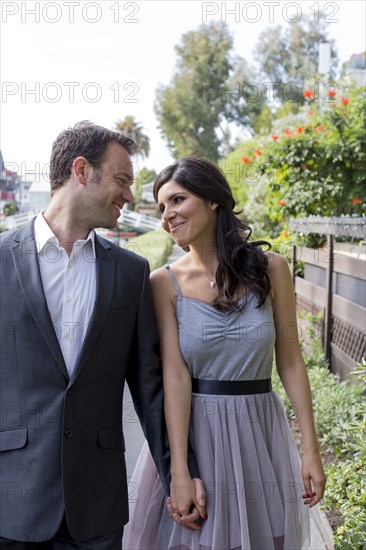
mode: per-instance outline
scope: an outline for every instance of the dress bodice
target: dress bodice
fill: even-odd
[[[182,354],[192,377],[216,380],[249,380],[270,378],[272,369],[275,335],[272,305],[269,296],[262,307],[257,308],[257,298],[253,293],[249,293],[241,301],[245,307],[240,311],[234,308],[225,312],[219,311],[215,307],[193,298],[183,296],[180,288],[171,269],[166,266],[177,292],[176,314],[178,323],[179,341]]]

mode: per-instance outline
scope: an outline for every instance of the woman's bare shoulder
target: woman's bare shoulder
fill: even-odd
[[[167,280],[167,277],[169,277],[168,270],[165,266],[158,268],[150,273],[150,280],[153,281],[163,281]]]
[[[288,270],[288,264],[285,258],[281,255],[272,251],[268,251],[264,253],[268,259],[268,271],[269,275],[277,275],[282,274]]]
[[[185,256],[180,258],[174,262],[168,265],[168,264],[155,270],[150,274],[150,278],[165,281],[170,279],[169,270],[172,270],[174,275],[179,275],[184,274],[187,268],[187,261]]]

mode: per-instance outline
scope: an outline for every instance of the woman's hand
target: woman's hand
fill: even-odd
[[[303,496],[304,504],[309,504],[311,508],[318,503],[322,498],[324,494],[326,479],[319,451],[305,451],[303,455],[302,472],[304,484],[305,492]]]
[[[189,494],[192,486],[191,483],[193,483],[194,489],[194,497],[189,507],[188,513],[182,514],[176,510],[176,509],[173,505],[173,496],[169,496],[167,500],[167,508],[170,516],[178,525],[194,530],[201,530],[201,526],[199,522],[196,521],[200,519],[208,519],[206,508],[206,495],[204,485],[202,480],[198,478],[191,479],[189,476],[185,477]],[[174,480],[172,477],[171,490],[172,494],[176,489],[173,489]],[[177,489],[179,492],[179,487]]]
[[[177,476],[172,476],[172,479],[170,487],[171,493],[171,503],[175,512],[179,513],[182,516],[188,515],[190,513],[192,506],[196,507],[197,503],[196,498],[196,488],[194,482],[189,475],[181,475]]]

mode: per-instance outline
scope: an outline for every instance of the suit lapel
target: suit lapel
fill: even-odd
[[[90,321],[83,345],[70,381],[71,384],[76,379],[86,362],[94,343],[97,339],[102,329],[112,301],[115,282],[115,271],[116,265],[112,248],[108,242],[101,239],[96,234],[95,238],[96,254],[96,290],[95,303]]]
[[[36,243],[34,237],[34,219],[17,231],[14,236],[15,245],[11,247],[11,251],[16,271],[24,297],[33,318],[40,332],[44,338],[64,376],[68,379],[68,373],[48,309],[41,278]]]

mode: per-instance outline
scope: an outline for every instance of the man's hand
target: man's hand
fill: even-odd
[[[182,515],[175,511],[173,506],[171,497],[168,497],[167,502],[167,507],[169,515],[180,526],[194,530],[202,530],[201,523],[203,518],[204,521],[208,518],[206,508],[206,496],[203,481],[198,478],[194,478],[193,481],[195,485],[196,493],[196,504],[191,506],[190,514]]]

